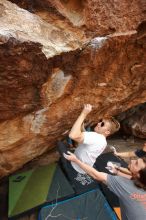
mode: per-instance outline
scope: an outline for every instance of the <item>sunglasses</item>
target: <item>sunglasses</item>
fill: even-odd
[[[104,127],[105,123],[103,120],[104,119],[101,119],[97,122],[101,124],[99,125],[102,127]]]

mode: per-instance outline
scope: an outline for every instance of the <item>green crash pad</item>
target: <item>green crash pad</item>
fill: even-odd
[[[40,206],[45,203],[48,202],[48,203],[54,201],[68,197],[74,195],[74,192],[71,186],[64,175],[60,168],[57,164],[53,163],[53,164],[37,168],[38,169],[31,170],[15,175],[9,177],[9,200],[8,217],[10,218],[21,214],[36,207]]]

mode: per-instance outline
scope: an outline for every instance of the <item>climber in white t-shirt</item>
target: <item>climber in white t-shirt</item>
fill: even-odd
[[[106,137],[120,129],[120,124],[112,117],[108,117],[99,121],[95,127],[93,132],[82,132],[81,126],[87,116],[92,110],[92,105],[88,104],[86,104],[83,109],[81,113],[74,124],[69,134],[69,137],[73,140],[77,142],[78,142],[78,146],[74,152],[77,157],[83,162],[87,163],[88,165],[93,166],[95,162],[97,157],[104,151],[107,145],[106,138]],[[84,172],[76,163],[72,162],[71,163],[73,167],[77,172],[84,173]]]
[[[90,131],[86,132],[87,131],[82,131],[82,125],[84,121],[87,116],[92,110],[92,105],[88,104],[85,104],[84,107],[79,116],[72,127],[70,132],[69,133],[69,137],[73,140],[78,143],[78,145],[74,152],[78,159],[87,164],[91,166],[93,166],[95,162],[97,157],[103,152],[107,145],[106,138],[108,136],[114,133],[119,130],[120,126],[119,122],[115,119],[112,117],[106,117],[98,122],[94,129],[94,131]],[[62,157],[62,154],[67,152],[67,148],[65,148],[63,143],[58,143],[58,149]],[[71,161],[71,166],[79,173],[85,173],[76,163],[72,162]],[[70,163],[69,161],[66,162]]]

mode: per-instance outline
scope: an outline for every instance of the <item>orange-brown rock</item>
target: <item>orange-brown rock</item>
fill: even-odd
[[[53,9],[51,12],[44,9],[39,11],[39,5],[43,5],[42,1],[37,1],[37,7],[36,14],[31,13],[5,0],[0,0],[1,15],[0,26],[0,66],[1,70],[0,75],[0,153],[0,177],[5,176],[21,167],[26,163],[54,147],[57,139],[63,137],[63,134],[70,128],[80,112],[84,103],[90,103],[94,105],[93,112],[89,115],[89,120],[95,122],[99,118],[105,115],[116,115],[138,104],[146,101],[146,67],[145,63],[146,57],[146,24],[144,21],[144,16],[145,12],[142,1],[133,1],[130,6],[130,1],[123,1],[118,5],[116,1],[110,1],[105,4],[101,1],[82,1],[82,4],[77,4],[78,1],[67,1],[54,1],[53,6],[50,1],[46,1],[44,5],[48,3],[58,14]],[[70,18],[74,19],[76,12],[81,13],[84,22],[77,23]],[[121,18],[124,12],[126,17]],[[129,6],[132,7],[129,14]],[[75,10],[74,14],[71,9]],[[50,13],[51,17],[47,17]]]
[[[49,21],[52,19],[56,22],[62,23],[61,21],[65,22],[69,22],[71,26],[81,27],[92,36],[108,34],[117,31],[123,32],[136,29],[139,23],[145,18],[145,14],[146,6],[145,0],[132,0],[134,1],[126,0],[119,1],[113,0],[106,1],[100,0],[86,0],[88,1],[80,0],[59,0],[61,1],[55,0],[44,0],[42,3],[42,0],[10,0],[17,4],[21,7],[32,12],[33,13],[37,14],[45,20]]]

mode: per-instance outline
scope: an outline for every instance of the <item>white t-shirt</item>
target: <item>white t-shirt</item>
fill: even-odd
[[[87,164],[91,166],[93,166],[95,162],[97,157],[103,152],[107,145],[106,139],[104,135],[96,133],[97,132],[83,132],[84,134],[84,139],[82,144],[79,144],[75,151],[76,152],[74,152],[78,159]],[[72,165],[75,170],[80,173],[85,173],[76,163],[72,162],[71,163]]]

